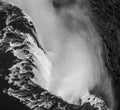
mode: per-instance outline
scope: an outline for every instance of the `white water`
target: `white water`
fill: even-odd
[[[77,35],[69,33],[66,28],[62,25],[61,21],[62,19],[55,15],[53,8],[49,7],[50,6],[47,2],[46,0],[38,0],[34,1],[24,0],[26,2],[20,2],[16,2],[16,0],[12,0],[10,1],[14,2],[21,7],[27,6],[29,8],[25,10],[27,11],[28,9],[28,12],[31,16],[34,22],[37,29],[37,31],[40,37],[39,39],[43,38],[42,39],[42,42],[45,49],[45,50],[50,51],[51,54],[52,52],[52,56],[49,56],[49,52],[48,51],[48,55],[52,63],[53,68],[51,71],[51,77],[49,73],[49,78],[51,78],[52,82],[51,84],[47,84],[51,86],[46,88],[48,89],[49,88],[53,93],[60,96],[66,100],[70,102],[77,99],[75,98],[81,97],[87,93],[89,88],[94,86],[94,85],[97,81],[98,68],[96,60],[95,53],[91,46],[87,41],[83,41],[81,38],[83,37],[82,34]],[[41,56],[41,52],[39,51],[38,51],[36,56],[37,56],[39,62],[43,60],[44,59],[40,60]],[[35,75],[39,77],[41,76],[39,75]],[[26,3],[27,4],[22,4],[22,3]]]

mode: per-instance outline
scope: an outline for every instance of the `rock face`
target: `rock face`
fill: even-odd
[[[82,102],[80,98],[80,104],[78,105],[69,104],[62,99],[52,94],[40,85],[34,83],[32,79],[34,78],[36,73],[43,72],[40,68],[45,70],[45,63],[50,63],[49,62],[45,52],[37,38],[38,37],[36,33],[35,28],[31,20],[22,10],[17,7],[13,5],[8,3],[0,2],[0,92],[4,92],[11,96],[12,96],[20,100],[24,104],[28,107],[34,110],[109,110],[106,101],[100,97],[97,97],[97,94],[95,95],[94,91],[84,97]],[[119,24],[120,22],[119,17],[119,13],[120,3],[110,0],[105,2],[104,0],[98,1],[92,0],[88,0],[89,6],[92,13],[93,24],[94,24],[99,34],[99,36],[102,40],[102,46],[103,52],[102,57],[105,62],[105,66],[108,71],[108,73],[111,77],[115,94],[116,104],[116,108],[113,110],[117,110],[120,106],[119,104],[120,98],[119,94],[120,90],[120,80],[119,75],[120,71],[119,56]],[[57,9],[61,4],[60,3],[56,1],[54,5]],[[2,94],[0,99],[3,98],[8,97]],[[37,60],[40,58],[44,58],[46,62],[43,60]],[[37,56],[37,51],[39,54],[39,58]],[[28,109],[27,107],[22,109]]]
[[[89,0],[90,5],[90,9],[92,13],[93,19],[93,24],[95,25],[97,32],[98,30],[99,35],[101,38],[103,43],[102,44],[102,51],[103,49],[102,57],[103,59],[109,75],[111,76],[112,80],[112,84],[115,96],[115,101],[116,99],[115,106],[115,110],[119,110],[120,106],[120,102],[119,104],[120,98],[120,94],[119,96],[120,88],[120,75],[119,77],[120,71],[120,65],[119,61],[120,55],[119,56],[120,48],[119,50],[120,44],[120,25],[120,10],[120,1],[108,0],[103,0],[99,1],[93,0]]]

